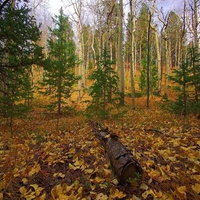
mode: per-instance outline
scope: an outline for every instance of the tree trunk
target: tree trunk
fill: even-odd
[[[167,96],[168,84],[168,80],[169,66],[169,50],[168,46],[167,35],[165,39],[164,38],[165,48],[165,59],[166,63],[165,61],[166,66],[164,67],[166,67],[165,72],[165,82],[164,95]]]
[[[124,105],[124,69],[122,47],[123,30],[123,0],[120,0],[118,11],[119,20],[119,24],[118,39],[118,56],[117,61],[119,73],[120,77],[119,75],[120,81],[120,91],[121,95],[120,102],[121,105]]]
[[[74,3],[73,2],[73,6],[76,16],[77,14],[77,21],[78,39],[78,48],[79,46],[78,53],[79,59],[80,59],[82,63],[79,66],[79,74],[81,77],[81,78],[78,82],[78,88],[80,96],[78,96],[78,101],[81,101],[81,93],[83,85],[85,88],[85,68],[84,51],[83,38],[82,21],[81,22],[82,14],[82,8],[83,4],[82,0],[79,1]]]
[[[199,47],[199,43],[198,30],[199,23],[198,10],[198,0],[194,0],[194,21],[193,19],[194,23],[194,27],[193,25],[194,29],[194,39],[195,47],[198,48]]]
[[[157,60],[158,76],[158,93],[161,94],[162,84],[161,64],[161,57],[160,48],[159,41],[158,32],[155,26],[151,25],[151,27],[154,31],[155,35],[155,42],[156,48]]]
[[[138,162],[133,158],[133,156],[119,140],[117,135],[108,130],[108,128],[103,128],[99,123],[90,121],[90,125],[92,126],[93,130],[97,137],[100,141],[102,145],[105,149],[107,153],[114,172],[116,174],[117,178],[121,184],[127,183],[127,182],[132,180],[139,181],[142,177],[142,169]]]
[[[134,109],[135,109],[135,79],[134,81],[135,77],[135,64],[136,66],[135,57],[135,27],[136,10],[136,0],[134,0],[134,11],[133,9],[132,0],[130,0],[130,4],[131,18],[131,25],[130,27],[131,31],[130,29],[131,35],[131,53],[130,70],[131,87],[131,99],[132,97],[131,108]]]
[[[150,11],[149,10],[149,14],[148,29],[148,45],[147,60],[147,108],[151,107],[150,106],[150,101],[149,103],[150,99],[150,34],[151,22],[151,18],[152,16]]]

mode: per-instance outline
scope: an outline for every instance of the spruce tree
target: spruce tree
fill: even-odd
[[[180,113],[184,115],[186,115],[190,112],[199,112],[200,108],[198,93],[198,91],[200,87],[200,83],[199,79],[200,75],[200,64],[199,66],[200,60],[200,56],[196,48],[190,48],[185,59],[183,59],[182,63],[179,68],[174,73],[175,75],[170,77],[170,79],[179,85],[178,89],[179,93],[178,99],[174,102],[174,108],[173,106],[174,111]]]
[[[93,85],[89,88],[89,92],[92,99],[87,109],[88,116],[97,116],[101,118],[105,118],[106,117],[110,114],[109,110],[119,104],[120,96],[120,94],[118,86],[118,82],[119,78],[117,74],[112,67],[114,63],[114,61],[112,61],[108,51],[104,49],[102,54],[101,55],[97,57],[97,66],[96,68],[89,77],[89,78],[93,83]]]
[[[38,64],[43,59],[42,48],[36,44],[40,37],[40,33],[39,28],[36,24],[34,18],[30,16],[30,10],[25,4],[20,6],[16,5],[14,6],[8,3],[1,11],[0,16],[0,80],[0,109],[2,116],[9,118],[12,126],[13,118],[16,116],[21,116],[24,112],[29,110],[30,107],[26,104],[24,102],[32,97],[32,93],[30,81],[30,72],[32,64]]]
[[[73,40],[73,32],[70,23],[68,19],[64,14],[62,8],[61,8],[58,16],[54,15],[53,22],[55,26],[53,29],[49,28],[51,36],[48,41],[49,57],[48,57],[45,70],[47,71],[44,78],[43,83],[46,87],[45,95],[49,95],[52,99],[52,103],[47,106],[52,109],[56,108],[58,114],[61,114],[63,109],[62,108],[63,105],[66,104],[66,100],[71,96],[72,87],[80,77],[75,76],[74,69],[76,62],[75,48],[75,44]]]

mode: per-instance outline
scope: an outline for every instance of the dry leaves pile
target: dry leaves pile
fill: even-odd
[[[187,199],[191,200],[200,199],[200,121],[193,116],[182,118],[157,109],[153,110],[148,110],[144,108],[139,108],[134,111],[128,111],[127,115],[122,119],[115,119],[104,122],[106,126],[118,135],[121,142],[130,150],[141,165],[144,172],[142,182],[137,185],[132,184],[125,186],[120,186],[112,171],[107,157],[104,150],[83,117],[78,116],[70,117],[61,117],[59,120],[59,130],[57,130],[57,120],[55,116],[32,114],[30,119],[18,120],[15,123],[14,134],[10,134],[8,129],[2,120],[0,139],[0,199],[13,199],[42,200],[46,199],[55,200],[76,200],[81,199],[90,200],[94,199],[98,200],[129,199],[137,200],[142,199],[166,199],[170,200],[177,199]]]

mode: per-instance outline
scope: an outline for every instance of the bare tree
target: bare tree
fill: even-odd
[[[132,99],[131,104],[131,108],[134,109],[135,109],[135,68],[136,64],[135,49],[135,40],[136,22],[136,8],[137,0],[134,0],[132,3],[132,0],[129,1],[130,7],[130,14],[131,22],[130,26],[131,44],[131,56],[130,67],[130,71],[131,89],[131,97]]]
[[[124,71],[123,54],[122,42],[123,36],[123,0],[121,0],[119,1],[118,10],[118,16],[119,20],[118,22],[119,26],[118,31],[118,36],[117,53],[117,65],[119,73],[120,83],[120,91],[121,95],[120,104],[123,105],[124,105]]]

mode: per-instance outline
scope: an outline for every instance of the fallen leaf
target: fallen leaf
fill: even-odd
[[[198,194],[200,194],[200,184],[198,183],[194,184],[196,185],[192,185],[192,189]]]
[[[181,187],[177,187],[174,193],[174,195],[178,198],[182,200],[185,199],[183,200],[187,199],[186,196],[186,186],[179,186]]]
[[[36,200],[46,200],[46,193],[42,194],[39,198],[38,196]]]
[[[142,197],[145,199],[150,195],[154,197],[154,193],[153,190],[149,189],[151,190],[148,190],[143,193],[142,192]]]
[[[140,186],[140,189],[144,190],[148,190],[148,186],[144,183],[143,182]]]
[[[116,178],[112,180],[112,182],[114,185],[118,185],[119,183],[119,182]]]
[[[96,183],[100,183],[105,181],[106,180],[100,177],[97,177],[94,179]]]
[[[24,198],[27,192],[27,188],[26,190],[25,186],[23,186],[19,188],[19,190],[23,197],[24,195]]]
[[[125,194],[117,189],[118,188],[111,188],[110,190],[110,194],[109,199],[111,200],[116,198],[121,199],[127,196],[125,195],[127,194]]]
[[[104,193],[101,193],[97,194],[97,195],[95,200],[107,200],[108,199],[107,195],[103,194]]]
[[[132,200],[142,200],[140,198],[134,195],[133,195],[131,199]]]
[[[3,193],[0,193],[0,200],[3,200]]]
[[[22,181],[23,184],[25,184],[29,181],[28,180],[27,178],[23,178]]]
[[[31,176],[38,173],[40,170],[40,165],[37,163],[35,163],[35,164],[31,169],[28,174],[30,176]]]
[[[62,193],[62,186],[59,184],[60,185],[56,185],[51,191],[51,195],[53,199],[53,200],[57,200]]]

